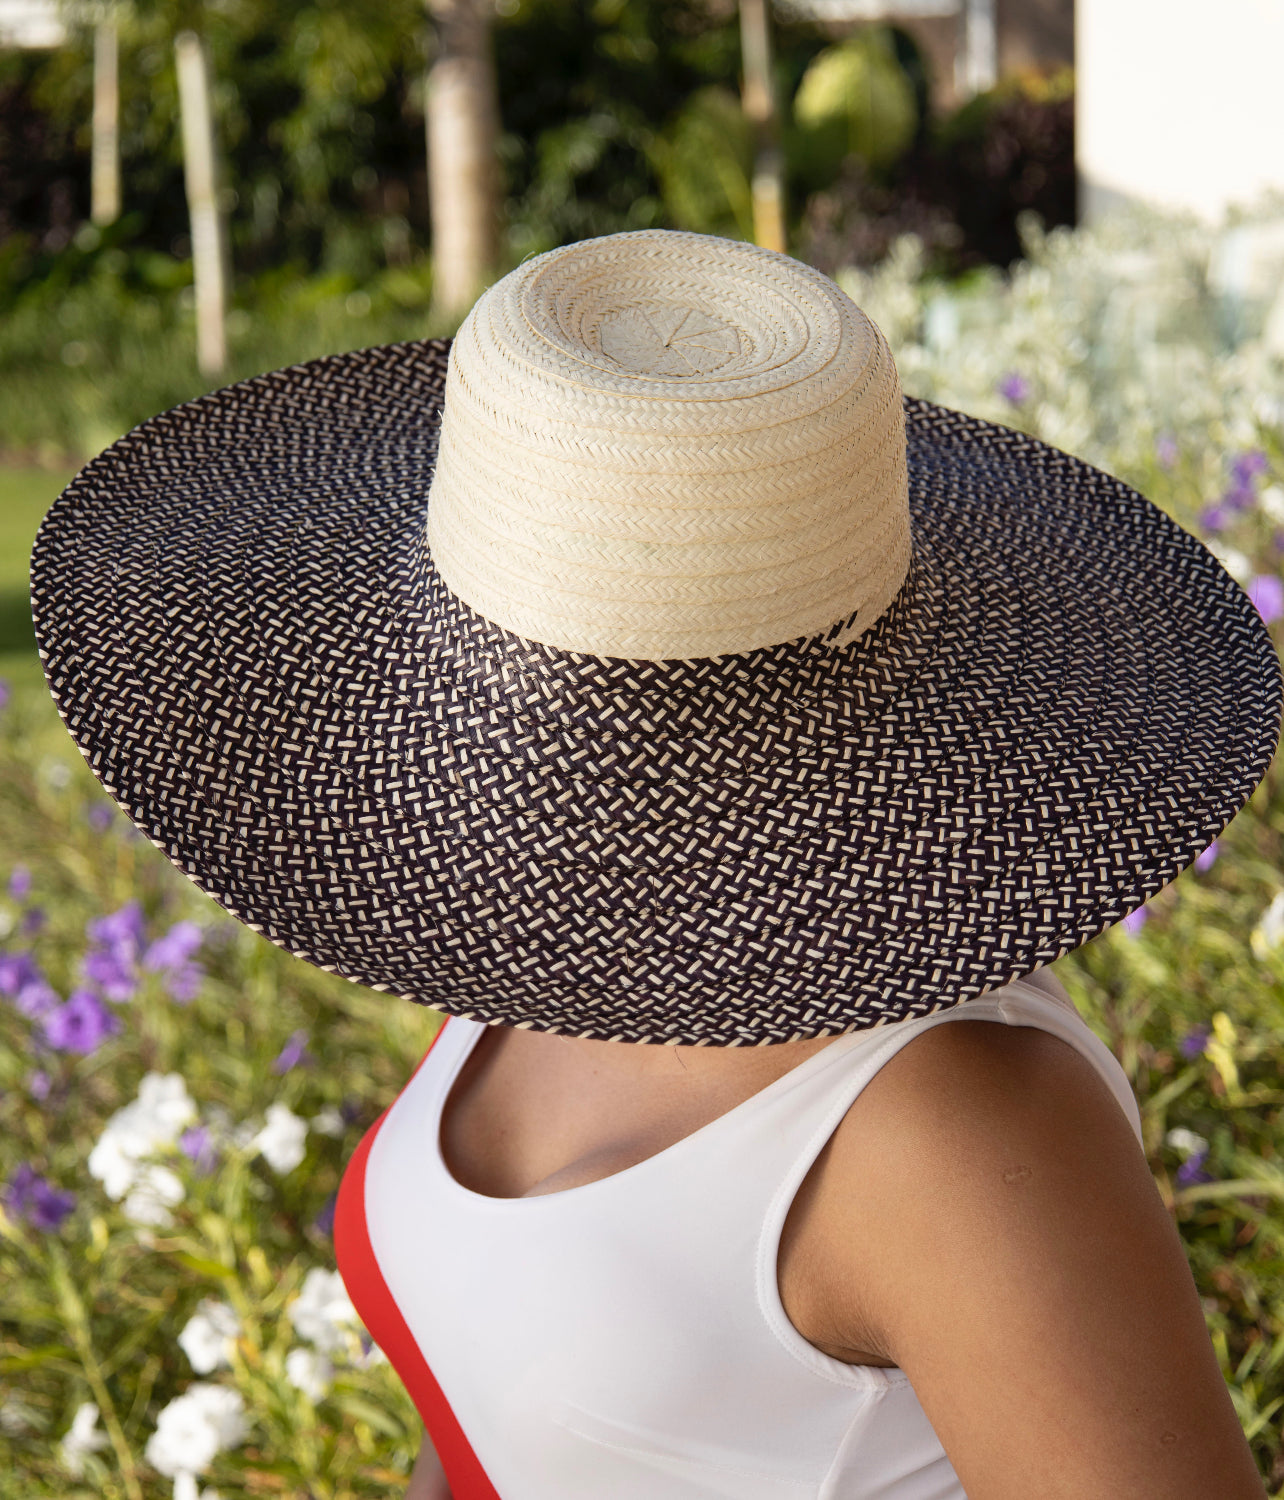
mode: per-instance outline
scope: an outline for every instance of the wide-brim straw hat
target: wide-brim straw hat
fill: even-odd
[[[57,708],[106,791],[183,872],[244,924],[318,967],[459,1016],[593,1038],[652,1043],[756,1044],[843,1033],[951,1007],[1059,958],[1139,906],[1196,858],[1243,804],[1269,764],[1280,728],[1280,664],[1254,605],[1206,548],[1125,484],[1027,436],[902,395],[884,337],[831,280],[783,255],[705,236],[649,230],[570,245],[524,263],[481,297],[456,337],[360,350],[261,375],[149,419],[86,466],[48,512],[33,549],[32,596],[39,648]]]

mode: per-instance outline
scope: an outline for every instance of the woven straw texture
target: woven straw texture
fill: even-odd
[[[425,543],[425,505],[436,458],[449,345],[437,340],[363,350],[264,375],[154,417],[89,463],[49,511],[33,552],[32,593],[40,655],[63,719],[104,787],[177,866],[245,924],[315,965],[456,1015],[590,1037],[655,1043],[762,1044],[880,1025],[962,1002],[1065,954],[1135,908],[1191,862],[1248,798],[1276,748],[1281,697],[1278,658],[1252,604],[1206,549],[1125,485],[1027,437],[916,400],[905,403],[913,563],[891,605],[869,630],[838,646],[833,630],[716,659],[627,661],[525,640],[485,617],[445,586]]]
[[[436,568],[452,591],[481,614],[527,639],[568,650],[639,660],[713,657],[802,638],[842,624],[836,644],[869,628],[890,605],[909,571],[910,539],[902,400],[894,363],[882,335],[831,280],[793,260],[750,245],[691,234],[647,230],[569,246],[526,263],[482,296],[459,331],[450,360],[439,457],[430,494],[428,539]]]

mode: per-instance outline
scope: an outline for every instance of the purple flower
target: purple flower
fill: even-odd
[[[90,805],[85,814],[90,827],[96,833],[105,833],[111,826],[115,817],[114,809],[108,804],[100,801]]]
[[[997,388],[1000,394],[1013,405],[1021,405],[1027,400],[1031,393],[1031,386],[1027,379],[1017,372],[1009,371],[999,380]]]
[[[201,945],[204,935],[200,925],[190,921],[181,921],[176,923],[163,935],[150,945],[143,958],[143,968],[164,973],[166,986],[172,998],[181,1003],[188,1003],[195,997],[205,973],[203,967],[192,960],[191,956]]]
[[[301,1029],[294,1032],[273,1065],[274,1071],[280,1074],[287,1072],[297,1065],[306,1055],[304,1051],[308,1035],[306,1030]]]
[[[115,912],[92,920],[86,925],[86,934],[92,945],[82,962],[82,972],[86,978],[100,987],[107,998],[119,1002],[132,1000],[137,982],[137,964],[145,942],[144,918],[139,903],[134,900]]]
[[[168,974],[165,980],[165,986],[172,999],[181,1004],[188,1004],[194,999],[206,972],[201,965],[189,961]]]
[[[1221,505],[1227,510],[1233,513],[1240,514],[1252,509],[1256,501],[1256,493],[1251,487],[1235,486],[1225,492],[1221,498]]]
[[[1177,461],[1179,450],[1177,440],[1173,434],[1166,432],[1158,436],[1155,447],[1157,461],[1164,470],[1171,470]]]
[[[60,997],[42,976],[24,985],[15,998],[15,1007],[31,1020],[42,1020],[60,1004]]]
[[[49,1095],[51,1083],[47,1073],[40,1069],[35,1069],[29,1074],[26,1085],[28,1091],[33,1098],[39,1101],[45,1100]]]
[[[13,867],[8,884],[8,893],[11,899],[20,903],[25,903],[30,893],[32,881],[29,869],[23,864],[19,864]]]
[[[1180,1050],[1187,1059],[1193,1059],[1203,1053],[1209,1038],[1210,1032],[1207,1027],[1197,1027],[1186,1035],[1180,1043]]]
[[[1146,908],[1142,906],[1125,916],[1120,924],[1130,936],[1135,936],[1145,924],[1148,919]]]
[[[1231,518],[1225,506],[1219,503],[1210,506],[1201,511],[1198,521],[1205,531],[1215,533],[1224,529]]]
[[[46,1040],[55,1049],[88,1054],[94,1051],[106,1037],[119,1032],[123,1028],[119,1018],[105,1006],[93,990],[81,989],[73,992],[67,1001],[44,1018],[43,1029]]]
[[[82,961],[82,972],[85,978],[98,985],[108,999],[117,1002],[131,1001],[136,991],[136,981],[133,966],[119,948],[90,949]]]
[[[1196,871],[1203,872],[1212,867],[1218,857],[1219,847],[1218,841],[1214,840],[1197,858],[1193,864]]]
[[[1189,1155],[1178,1169],[1176,1176],[1178,1183],[1182,1185],[1189,1185],[1201,1182],[1207,1182],[1212,1180],[1211,1175],[1201,1169],[1208,1154],[1207,1150],[1200,1150]]]
[[[74,1207],[75,1199],[73,1194],[57,1190],[28,1164],[23,1164],[18,1167],[3,1194],[6,1210],[16,1218],[24,1218],[36,1228],[44,1232],[56,1231]]]
[[[1252,449],[1238,455],[1232,465],[1232,476],[1236,486],[1251,491],[1256,478],[1268,470],[1269,465],[1265,453],[1259,449]]]
[[[19,931],[24,936],[33,936],[39,933],[44,927],[46,923],[46,914],[42,907],[32,906],[25,911],[19,925]]]
[[[132,901],[117,911],[90,921],[86,927],[86,935],[91,942],[108,946],[129,948],[131,958],[143,949],[145,939],[145,925],[140,903]]]
[[[27,985],[43,979],[31,953],[26,951],[18,953],[0,953],[0,993],[10,996],[15,996]]]
[[[2,709],[8,704],[10,697],[10,686],[6,679],[0,679],[0,709]]]
[[[147,948],[142,960],[143,968],[153,971],[178,968],[193,956],[203,941],[203,932],[199,925],[190,921],[179,921]]]
[[[337,1193],[332,1193],[314,1219],[313,1223],[315,1228],[323,1235],[332,1236],[337,1198]]]
[[[1264,621],[1268,625],[1284,616],[1284,585],[1279,578],[1273,575],[1257,575],[1250,579],[1247,590],[1248,595]]]
[[[199,1174],[205,1177],[213,1172],[218,1162],[218,1153],[207,1126],[202,1125],[187,1128],[179,1138],[180,1149],[192,1160]]]

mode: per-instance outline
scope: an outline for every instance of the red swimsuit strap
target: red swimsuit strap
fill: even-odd
[[[454,1500],[500,1500],[476,1456],[386,1284],[371,1243],[365,1212],[365,1176],[368,1157],[379,1129],[391,1109],[391,1104],[366,1132],[346,1168],[336,1200],[333,1235],[337,1262],[349,1296],[364,1325],[400,1376],[420,1415],[447,1477]],[[405,1087],[409,1085],[446,1029],[444,1021]]]

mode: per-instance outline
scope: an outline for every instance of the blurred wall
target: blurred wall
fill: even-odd
[[[1080,217],[1089,222],[1127,199],[1194,211],[1208,221],[1218,221],[1229,205],[1251,202],[1268,187],[1284,191],[1284,94],[1279,75],[1284,62],[1284,2],[1277,0],[1147,0],[1077,0],[1076,154],[1080,186]]]

